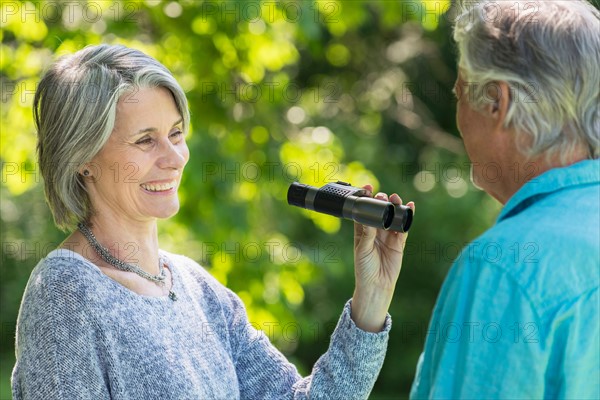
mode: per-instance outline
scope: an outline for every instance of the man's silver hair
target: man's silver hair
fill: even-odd
[[[510,90],[510,104],[504,127],[514,127],[519,135],[527,135],[518,138],[517,143],[531,143],[527,148],[520,146],[520,150],[527,156],[545,155],[549,158],[558,155],[561,163],[565,164],[577,147],[582,145],[588,148],[588,158],[599,158],[600,110],[600,12],[585,0],[565,1],[467,1],[458,2],[458,13],[454,26],[454,38],[457,43],[459,52],[459,64],[466,87],[459,89],[477,109],[494,100],[490,94],[499,80],[508,83]]]
[[[151,57],[137,50],[117,45],[99,45],[87,47],[71,55],[60,58],[43,76],[36,91],[33,108],[38,137],[37,151],[40,170],[44,180],[46,198],[57,226],[64,231],[73,230],[78,222],[87,221],[93,213],[90,200],[80,171],[83,165],[90,162],[103,147],[111,135],[115,123],[117,103],[122,95],[144,87],[164,87],[172,93],[177,108],[183,119],[184,134],[188,130],[190,117],[185,93],[167,68]],[[97,173],[109,173],[109,171],[93,171]]]

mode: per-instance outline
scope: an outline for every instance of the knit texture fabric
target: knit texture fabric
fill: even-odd
[[[242,302],[237,295],[214,279],[206,270],[189,258],[160,251],[171,269],[177,302],[168,298],[139,295],[106,276],[99,268],[75,252],[56,249],[39,262],[32,272],[23,297],[17,322],[16,345],[16,362],[12,374],[12,392],[14,400],[25,399],[191,399],[361,399],[368,398],[383,363],[392,321],[388,314],[382,331],[378,333],[364,332],[350,319],[351,301],[347,302],[332,336],[328,350],[315,364],[310,376],[302,378],[294,367],[270,342],[266,335],[252,326]]]

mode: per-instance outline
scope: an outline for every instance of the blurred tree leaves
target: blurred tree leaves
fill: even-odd
[[[455,78],[455,56],[450,37],[449,1],[225,1],[138,1],[35,2],[3,1],[1,7],[0,77],[2,85],[0,159],[2,170],[0,217],[2,236],[2,350],[12,353],[17,309],[30,272],[39,259],[61,242],[65,236],[55,229],[44,201],[41,178],[36,169],[34,131],[31,108],[37,80],[54,58],[91,44],[118,43],[140,49],[157,58],[172,71],[188,95],[192,117],[192,131],[188,139],[191,155],[180,191],[182,209],[176,217],[160,223],[161,247],[192,257],[210,269],[212,274],[239,294],[247,306],[250,318],[306,375],[327,346],[328,336],[353,288],[352,223],[287,206],[286,189],[295,179],[315,186],[340,179],[358,185],[373,183],[378,191],[398,192],[406,201],[414,200],[418,207],[394,304],[390,311],[394,320],[387,359],[372,398],[398,398],[408,393],[434,301],[445,273],[460,248],[492,223],[500,206],[470,185],[468,163],[454,124],[454,106],[450,92]],[[11,365],[5,363],[2,376],[4,387]]]

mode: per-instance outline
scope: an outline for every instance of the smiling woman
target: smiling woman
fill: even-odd
[[[47,72],[39,84],[34,101],[34,115],[39,138],[37,147],[41,173],[45,181],[46,196],[57,226],[66,231],[72,230],[77,222],[89,219],[93,211],[83,180],[84,164],[91,163],[94,158],[108,142],[115,127],[122,129],[134,129],[130,134],[145,126],[136,127],[128,126],[133,123],[123,107],[135,107],[149,89],[161,87],[170,92],[171,111],[175,110],[176,119],[182,119],[181,128],[185,133],[189,127],[189,114],[186,97],[180,86],[167,69],[155,60],[136,50],[123,47],[102,45],[85,49],[69,57],[62,58]],[[122,159],[115,165],[111,165],[115,180],[119,180],[119,172],[115,167],[123,169],[139,167],[135,164],[127,164],[128,160]],[[96,177],[110,174],[111,170],[107,165],[105,170],[98,169]],[[117,112],[118,106],[122,110],[119,122]],[[95,172],[89,168],[88,174]]]
[[[310,376],[303,378],[263,334],[252,327],[240,298],[215,280],[208,272],[189,258],[160,250],[156,220],[173,216],[179,209],[178,190],[183,170],[190,156],[185,137],[190,123],[185,95],[169,71],[154,59],[138,51],[119,46],[91,46],[58,61],[43,77],[34,101],[35,117],[39,136],[38,153],[48,201],[58,227],[72,232],[63,243],[41,260],[30,275],[17,320],[16,362],[12,375],[13,399],[200,398],[204,399],[267,398],[367,398],[384,360],[391,321],[387,312],[400,270],[406,235],[355,225],[355,266],[357,283],[353,298],[346,303],[327,352],[317,361]],[[389,200],[400,205],[402,200],[394,193]],[[388,200],[382,192],[375,197]]]
[[[132,219],[138,221],[151,221],[155,218],[169,218],[179,210],[177,191],[183,169],[189,158],[189,153],[183,133],[182,119],[171,94],[168,89],[143,87],[121,98],[117,104],[116,120],[112,135],[98,154],[94,156],[89,164],[95,166],[99,171],[122,172],[129,170],[126,179],[115,179],[114,173],[101,174],[96,178],[94,173],[90,173],[85,178],[94,213],[101,214],[104,222],[110,216],[111,224],[125,222],[121,219]],[[81,168],[91,170],[86,163]],[[89,222],[95,225],[93,215]]]

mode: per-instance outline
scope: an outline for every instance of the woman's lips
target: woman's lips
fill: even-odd
[[[166,192],[172,190],[177,187],[177,180],[170,180],[172,181],[162,182],[153,182],[140,184],[141,187],[145,190],[151,192]]]

